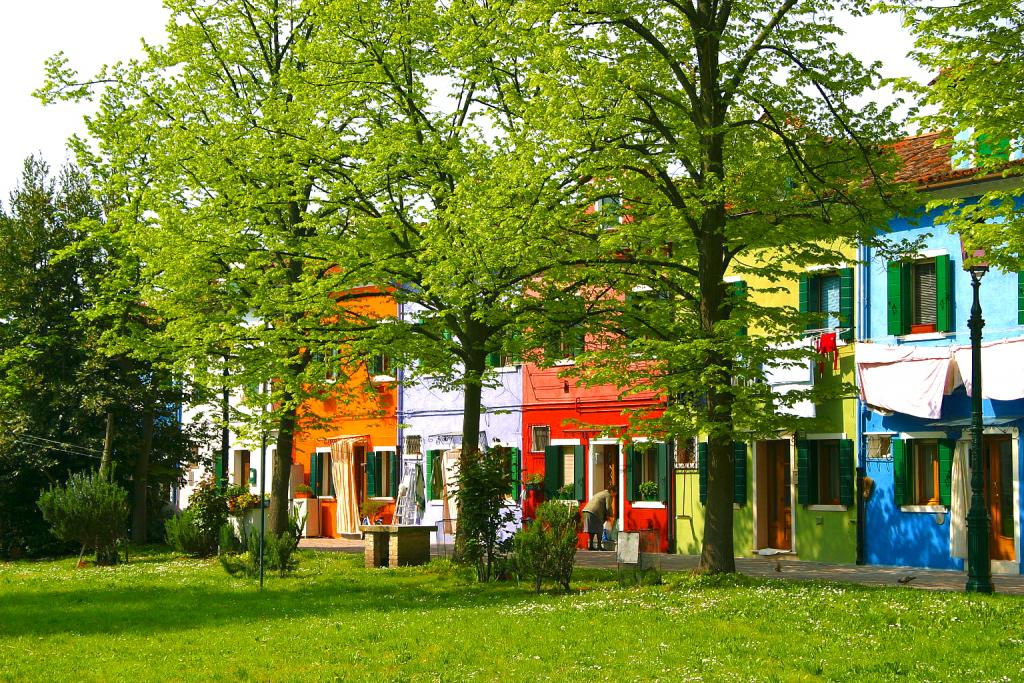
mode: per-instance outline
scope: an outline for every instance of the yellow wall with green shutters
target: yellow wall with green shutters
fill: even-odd
[[[795,522],[795,549],[798,557],[803,560],[852,564],[856,558],[856,506],[843,511],[814,509],[797,503],[794,486],[793,511]],[[698,499],[698,471],[681,470],[676,472],[676,551],[683,554],[699,554],[703,536],[704,510]],[[856,436],[856,395],[841,399],[831,400],[817,406],[818,423],[812,430],[817,433],[839,433],[854,441],[855,459],[860,461]],[[773,283],[765,279],[744,275],[748,295],[762,306],[791,306],[795,309],[799,304],[799,277],[802,269],[792,268],[792,278]],[[734,548],[737,556],[749,556],[755,553],[753,478],[757,472],[753,460],[753,444],[748,449],[748,504],[734,509]],[[854,355],[855,345],[851,343],[839,349],[840,368],[835,374],[830,365],[820,382],[844,382],[853,385],[855,372]],[[853,264],[855,251],[852,247],[846,250],[848,266]],[[790,455],[795,479],[796,452]],[[781,291],[759,291],[766,287],[778,287]],[[757,327],[750,327],[749,334],[758,335]],[[855,284],[854,295],[856,299],[859,282]]]

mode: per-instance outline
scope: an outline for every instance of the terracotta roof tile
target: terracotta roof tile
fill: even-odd
[[[925,186],[962,180],[968,182],[980,174],[977,168],[954,169],[951,164],[952,148],[950,144],[936,145],[942,133],[933,132],[905,138],[894,143],[893,148],[903,161],[903,167],[896,175],[897,181],[914,183],[920,186]],[[1008,165],[1020,165],[1023,160],[1011,161]],[[980,175],[989,177],[993,173],[989,171]]]

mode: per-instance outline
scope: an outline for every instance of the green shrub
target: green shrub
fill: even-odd
[[[119,486],[103,479],[96,473],[79,473],[71,476],[65,486],[54,486],[42,493],[37,503],[45,520],[51,525],[54,535],[61,539],[81,544],[81,556],[88,550],[96,550],[96,564],[115,564],[118,560],[117,541],[126,538],[128,509],[127,492]]]
[[[227,494],[219,489],[211,474],[202,479],[191,496],[189,502],[189,510],[194,510],[196,517],[196,522],[201,530],[216,539],[221,529],[227,522],[228,515]]]
[[[218,535],[203,527],[200,510],[191,506],[180,514],[168,519],[165,525],[166,541],[178,552],[191,556],[206,557],[216,554],[218,546]]]
[[[221,552],[219,559],[222,566],[230,575],[256,578],[259,574],[260,529],[254,526],[245,539],[238,538],[231,527],[226,525],[221,532]],[[305,523],[305,518],[299,518],[296,508],[289,513],[289,530],[280,534],[265,533],[264,538],[264,570],[278,571],[281,577],[297,568],[298,562],[294,554],[301,536],[301,530]],[[238,551],[228,551],[228,547]]]
[[[476,450],[461,454],[457,495],[459,506],[457,560],[476,568],[479,581],[487,581],[503,575],[512,543],[511,532],[503,530],[514,521],[514,515],[507,499],[512,483],[510,472],[508,448],[495,448],[486,452]]]
[[[536,519],[515,535],[513,563],[518,575],[532,578],[536,592],[540,592],[544,579],[552,579],[567,591],[569,590],[578,540],[578,521],[575,509],[559,501],[546,501],[537,508]]]

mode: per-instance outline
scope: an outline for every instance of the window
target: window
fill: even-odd
[[[368,368],[369,375],[373,378],[390,376],[391,372],[391,362],[389,357],[384,354],[378,354],[373,357],[370,362]]]
[[[817,443],[817,461],[816,465],[817,473],[817,503],[825,505],[840,505],[840,499],[839,493],[840,487],[840,465],[838,441],[827,441]]]
[[[572,324],[561,328],[553,333],[547,346],[546,351],[550,358],[556,360],[570,360],[583,353],[585,349],[584,332],[578,325]]]
[[[627,449],[627,499],[632,502],[645,501],[659,501],[663,503],[667,503],[668,487],[668,452],[666,443],[656,442],[636,443]],[[643,486],[647,482],[652,482],[656,488],[655,495],[646,494]]]
[[[852,506],[854,502],[854,487],[855,464],[852,440],[802,440],[797,442],[797,469],[798,503],[804,505],[833,505]]]
[[[733,463],[733,504],[743,507],[747,502],[747,443],[737,441],[732,443]],[[707,479],[709,452],[708,443],[702,442],[697,444],[698,491],[700,503],[706,505],[707,499]]]
[[[892,439],[894,479],[894,496],[898,505],[905,506],[949,506],[951,498],[951,479],[954,442],[948,439]]]
[[[806,273],[801,274],[799,288],[799,304],[801,313],[819,313],[807,325],[807,330],[843,328],[839,338],[847,341],[852,340],[853,314],[854,307],[853,292],[853,268],[841,268],[836,270]]]
[[[422,453],[421,448],[421,435],[407,435],[405,438],[405,453],[412,455],[417,455]]]
[[[890,262],[887,271],[887,328],[889,334],[897,336],[910,334],[954,331],[954,308],[952,283],[953,273],[952,264],[948,255],[942,254],[932,258],[906,262]]]
[[[867,459],[882,460],[892,460],[891,445],[891,436],[887,435],[867,435]]]
[[[585,448],[580,445],[556,446],[549,445],[544,449],[545,457],[545,468],[544,483],[545,495],[548,499],[583,500],[585,493],[584,479],[585,475]]]
[[[313,494],[318,497],[335,495],[333,476],[330,464],[330,452],[319,450],[310,455],[310,470],[309,485],[313,490]]]
[[[400,476],[398,455],[397,451],[374,451],[366,455],[364,471],[364,489],[367,498],[382,497],[397,497],[398,481]]]
[[[697,469],[698,464],[697,459],[697,448],[696,439],[692,438],[685,438],[677,441],[675,455],[675,466],[679,469]]]
[[[635,339],[665,339],[670,337],[671,326],[675,319],[675,304],[673,296],[667,291],[654,289],[646,285],[638,285],[625,296],[625,314],[622,319],[625,336]]]
[[[531,427],[531,452],[538,453],[543,453],[548,446],[550,441],[550,430],[549,426],[543,425],[536,425]]]

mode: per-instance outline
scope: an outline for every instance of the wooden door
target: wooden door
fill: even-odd
[[[983,451],[985,455],[986,485],[986,500],[991,521],[990,534],[990,557],[994,560],[1015,560],[1014,536],[1013,471],[1012,444],[1009,436],[1003,435],[984,436]]]
[[[792,526],[790,451],[790,441],[772,441],[767,444],[766,454],[767,458],[766,474],[767,532],[768,546],[777,549],[789,550],[792,546],[791,530]]]

